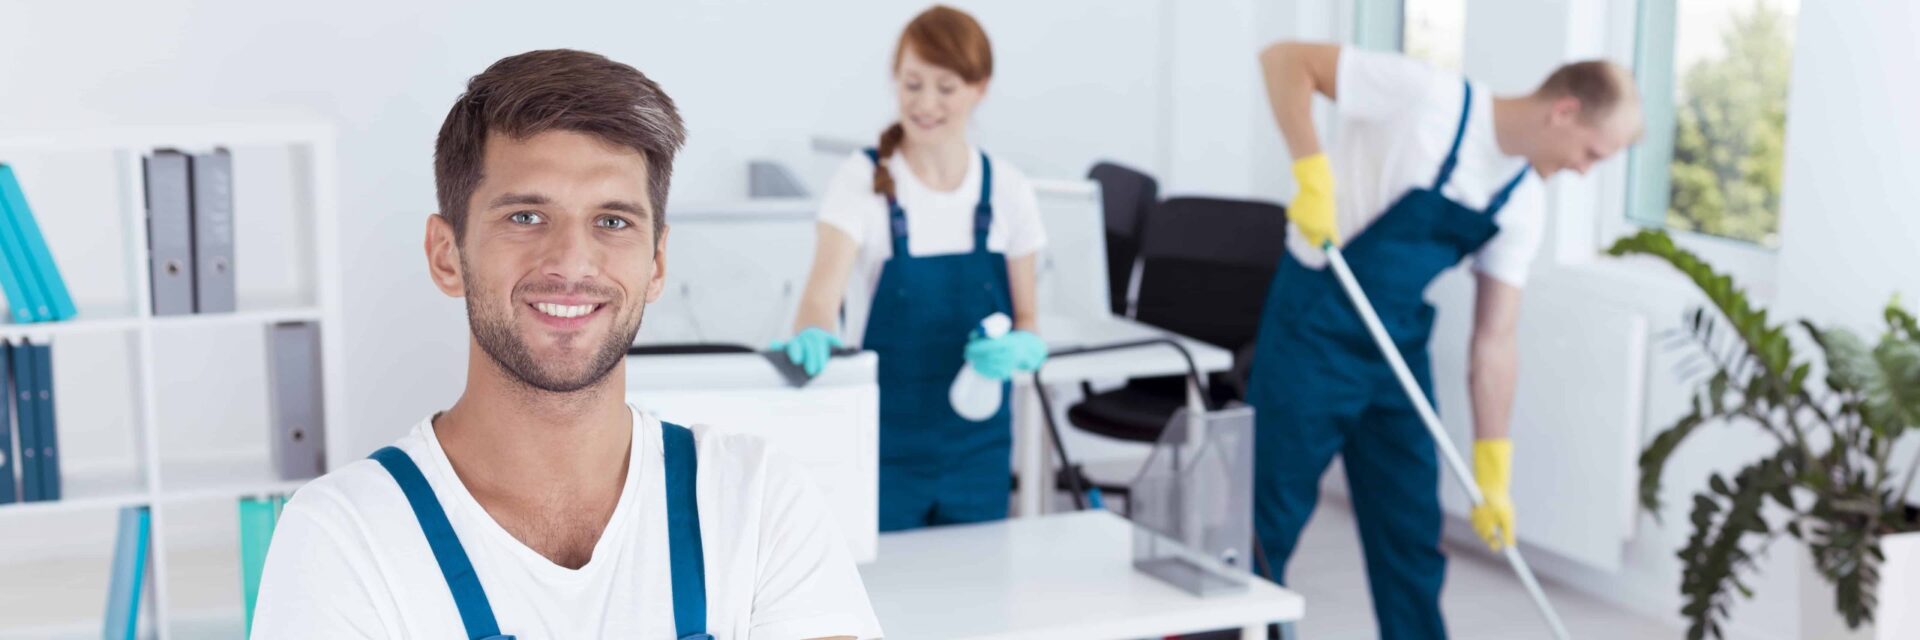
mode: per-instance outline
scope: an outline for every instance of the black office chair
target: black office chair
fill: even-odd
[[[630,345],[627,351],[627,355],[652,356],[735,354],[755,353],[753,349],[745,345],[724,343],[664,343],[660,344]]]
[[[1087,177],[1099,183],[1102,194],[1110,294],[1111,313],[1123,316],[1129,315],[1128,299],[1134,267],[1139,252],[1142,227],[1158,197],[1158,184],[1152,177],[1131,168],[1108,162],[1100,162],[1093,166]]]
[[[1210,375],[1207,402],[1214,408],[1245,397],[1246,379],[1267,291],[1283,251],[1286,231],[1285,209],[1273,203],[1207,198],[1172,198],[1155,206],[1144,227],[1141,277],[1133,319],[1235,352],[1233,370]],[[1121,440],[1154,443],[1175,411],[1186,404],[1186,381],[1182,375],[1129,380],[1122,388],[1097,394],[1085,386],[1086,398],[1068,409],[1068,422],[1085,431]],[[1096,482],[1077,470],[1082,486],[1097,486],[1105,493],[1126,494],[1124,485]],[[1056,483],[1073,487],[1073,479],[1062,476]]]

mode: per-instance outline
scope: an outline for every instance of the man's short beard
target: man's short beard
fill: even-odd
[[[591,364],[584,375],[564,379],[537,361],[515,328],[512,295],[508,298],[507,308],[496,308],[477,301],[477,293],[484,290],[468,275],[473,272],[463,264],[463,276],[468,294],[465,299],[472,333],[483,351],[507,374],[528,387],[552,393],[574,393],[601,383],[615,368],[621,365],[636,335],[644,315],[645,302],[639,302],[632,325],[623,331],[618,326],[588,356]],[[614,323],[619,321],[618,314],[612,314]],[[621,309],[615,308],[604,311],[616,312]]]

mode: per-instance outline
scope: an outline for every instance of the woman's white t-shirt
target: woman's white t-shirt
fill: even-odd
[[[1337,69],[1336,138],[1327,151],[1335,177],[1336,223],[1343,242],[1352,242],[1410,189],[1431,187],[1458,129],[1465,86],[1461,76],[1400,55],[1346,47],[1341,50]],[[1440,193],[1478,211],[1527,165],[1525,158],[1500,151],[1493,129],[1492,94],[1477,83],[1455,171]],[[1473,269],[1516,287],[1523,287],[1544,233],[1544,190],[1539,175],[1528,175],[1494,218],[1501,230],[1474,254]],[[1326,262],[1324,253],[1295,232],[1288,235],[1288,250],[1305,265],[1317,268]]]
[[[882,634],[853,560],[815,489],[796,466],[769,452],[760,439],[694,427],[698,462],[697,496],[705,561],[708,632],[720,639],[796,639],[846,635],[875,639]],[[280,517],[265,565],[252,632],[254,638],[466,638],[460,613],[411,507],[392,476],[376,461],[362,459],[301,487]],[[482,584],[502,631],[521,640],[588,638],[675,638],[666,519],[660,421],[635,409],[630,469],[617,505],[588,563],[577,570],[558,566],[517,540],[488,515],[458,479],[439,444],[429,417],[394,445],[413,458],[442,505]]]
[[[822,199],[819,220],[850,235],[860,247],[845,291],[846,310],[844,339],[850,344],[858,344],[864,334],[871,299],[884,265],[893,253],[886,197],[873,192],[874,166],[864,152],[855,152],[843,163],[830,182]],[[966,175],[957,189],[941,192],[924,185],[914,174],[900,152],[886,159],[895,184],[896,199],[904,210],[908,226],[908,251],[916,257],[970,252],[973,247],[974,212],[979,200],[982,176],[981,151],[973,147]],[[1047,244],[1036,193],[1025,174],[1004,160],[992,158],[992,204],[994,217],[987,236],[988,249],[1014,259],[1034,254]]]

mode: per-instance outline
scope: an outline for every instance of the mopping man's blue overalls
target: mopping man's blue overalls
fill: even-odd
[[[683,426],[662,422],[662,428],[672,596],[676,634],[681,640],[713,640],[706,632],[706,601],[703,551],[695,492],[697,472],[696,450],[692,432]],[[394,447],[385,447],[369,456],[380,463],[398,483],[413,510],[452,594],[469,640],[511,640],[513,636],[502,633],[476,573],[433,490],[408,454]]]
[[[1248,400],[1256,409],[1256,530],[1279,579],[1317,500],[1321,477],[1336,452],[1343,458],[1382,639],[1446,637],[1438,604],[1446,561],[1439,548],[1442,518],[1438,495],[1438,467],[1433,443],[1357,313],[1330,271],[1307,268],[1286,253],[1271,284],[1258,337]],[[1528,173],[1526,167],[1492,197],[1484,211],[1477,211],[1441,195],[1454,170],[1473,98],[1468,84],[1452,145],[1431,188],[1411,190],[1342,249],[1361,287],[1370,294],[1385,327],[1430,399],[1432,388],[1427,346],[1435,310],[1423,300],[1426,288],[1440,274],[1480,248],[1499,231],[1493,217]]]
[[[880,398],[880,530],[891,531],[937,525],[1002,519],[1006,516],[1010,487],[1011,417],[1007,402],[989,419],[976,423],[959,416],[950,405],[949,388],[962,366],[968,337],[982,319],[996,312],[1012,315],[1005,256],[987,249],[987,236],[993,220],[991,163],[983,152],[981,188],[973,220],[971,252],[917,257],[909,253],[907,216],[895,198],[887,197],[891,250],[875,289],[862,345],[878,354]],[[878,164],[877,151],[868,148],[868,157]]]

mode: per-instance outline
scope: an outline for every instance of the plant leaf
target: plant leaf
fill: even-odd
[[[1895,295],[1889,302],[1883,313],[1890,332],[1904,335],[1907,340],[1920,341],[1920,323],[1917,323],[1915,317],[1907,311],[1901,303],[1899,296]]]
[[[1809,323],[1802,324],[1826,353],[1828,385],[1836,391],[1864,391],[1879,384],[1880,371],[1864,341],[1856,334],[1843,328],[1821,329]]]
[[[1652,514],[1657,522],[1661,520],[1661,503],[1659,497],[1662,476],[1665,464],[1682,442],[1705,421],[1702,410],[1701,398],[1696,394],[1693,403],[1692,410],[1673,425],[1656,436],[1641,453],[1638,460],[1640,502],[1643,508]]]
[[[1873,351],[1873,360],[1877,366],[1880,385],[1867,393],[1867,410],[1875,420],[1871,421],[1876,434],[1886,438],[1896,437],[1901,430],[1920,424],[1920,344],[1889,333]]]
[[[1684,564],[1681,585],[1683,599],[1682,614],[1689,622],[1689,637],[1717,634],[1717,626],[1727,617],[1727,606],[1733,592],[1751,598],[1751,591],[1740,574],[1754,570],[1753,554],[1747,548],[1748,539],[1759,538],[1762,542],[1776,535],[1761,515],[1767,496],[1792,485],[1793,477],[1785,470],[1790,451],[1783,450],[1774,456],[1745,467],[1729,482],[1716,473],[1709,481],[1715,493],[1696,494],[1692,520],[1694,529],[1686,544],[1678,553]]]
[[[1746,347],[1772,375],[1786,376],[1792,359],[1792,349],[1780,327],[1768,325],[1765,312],[1754,309],[1744,290],[1736,286],[1730,276],[1718,273],[1692,253],[1676,246],[1664,230],[1648,229],[1616,241],[1608,250],[1609,255],[1620,256],[1632,254],[1648,255],[1664,260],[1691,279],[1721,314],[1730,321]]]

